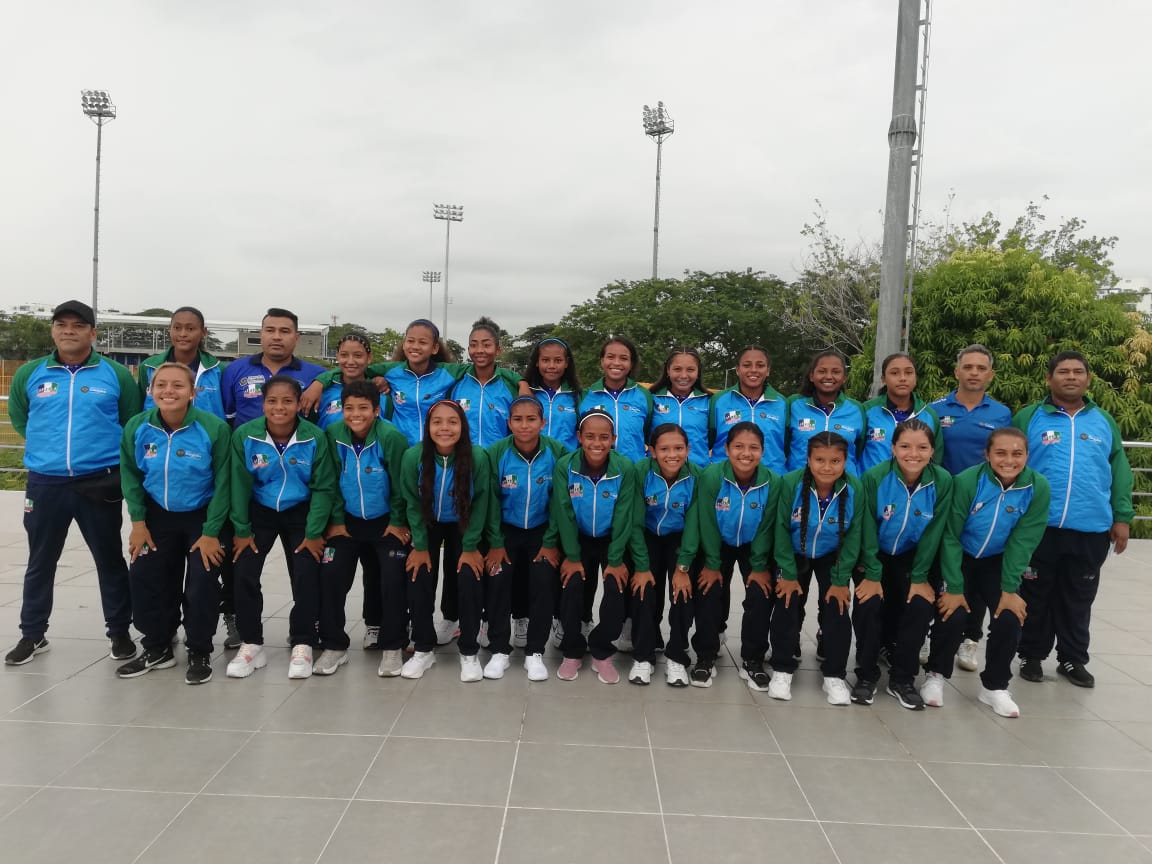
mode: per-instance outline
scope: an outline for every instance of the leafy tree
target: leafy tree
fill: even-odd
[[[660,374],[664,359],[673,347],[693,346],[701,353],[703,381],[710,387],[721,387],[735,381],[731,373],[740,350],[748,344],[761,344],[770,350],[773,362],[773,380],[792,384],[802,361],[798,337],[782,319],[782,312],[789,300],[789,286],[779,278],[750,270],[711,273],[686,271],[683,279],[618,281],[602,288],[595,298],[573,307],[561,320],[553,333],[567,341],[575,355],[581,380],[587,384],[601,377],[598,363],[599,347],[610,335],[625,335],[637,345],[640,361],[632,376],[641,381],[653,381]]]
[[[45,355],[53,349],[50,321],[23,314],[12,315],[0,312],[0,358],[13,359],[28,359]]]
[[[156,307],[158,308],[151,308],[131,314],[144,317],[171,317],[172,313],[172,310]]]
[[[529,356],[533,345],[542,339],[553,334],[557,325],[553,323],[545,323],[530,326],[520,334],[512,339],[510,344],[506,343],[502,354],[503,364],[520,373],[525,373]]]
[[[340,341],[344,336],[350,333],[356,333],[366,338],[372,348],[373,360],[379,362],[391,359],[394,350],[402,341],[402,334],[390,328],[380,331],[371,331],[357,324],[347,323],[330,326],[328,333],[328,341],[327,345],[329,354],[334,357]]]

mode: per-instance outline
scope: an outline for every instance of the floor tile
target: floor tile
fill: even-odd
[[[551,810],[509,810],[504,830],[499,860],[500,864],[589,864],[635,864],[667,861],[667,852],[662,824],[659,815],[570,812]]]
[[[392,738],[387,740],[358,793],[357,798],[395,801],[504,806],[507,799],[517,745],[511,742],[467,741],[415,738]]]
[[[44,785],[79,761],[116,733],[116,727],[108,726],[9,721],[5,721],[0,724],[0,783],[11,784]]]
[[[719,672],[713,679],[712,686],[708,688],[688,687],[671,687],[666,684],[666,667],[664,663],[659,663],[654,670],[651,684],[646,687],[632,687],[640,692],[640,696],[646,703],[657,702],[664,702],[694,704],[728,704],[749,705],[754,704],[751,692],[744,681],[740,679],[735,669],[726,667],[719,668]]]
[[[5,669],[0,675],[0,717],[26,703],[60,683],[62,680],[48,675],[28,674],[9,674]]]
[[[1146,749],[1152,750],[1152,721],[1148,722],[1115,722],[1112,725],[1137,742]]]
[[[120,724],[131,722],[163,698],[166,691],[164,683],[150,676],[131,680],[77,676],[65,680],[26,704],[6,715],[7,719],[35,721]]]
[[[1152,834],[1152,772],[1141,771],[1071,769],[1061,769],[1060,774],[1126,830],[1134,834]]]
[[[1051,769],[1035,767],[928,763],[925,768],[943,791],[977,829],[992,828],[1099,833],[1115,833],[1118,827]]]
[[[354,794],[382,743],[383,738],[366,736],[326,735],[261,732],[246,743],[209,785],[205,791],[215,794],[274,794],[349,798]]]
[[[39,787],[31,786],[0,786],[0,820],[1,820],[37,792]]]
[[[294,693],[288,682],[265,683],[264,669],[245,679],[229,679],[216,672],[211,682],[193,688],[178,681],[168,688],[163,699],[135,716],[132,722],[139,725],[255,731]],[[301,681],[298,686],[309,686],[311,681]],[[137,682],[118,682],[130,684]]]
[[[372,681],[365,686],[350,686],[346,680],[327,679],[314,676],[308,682],[309,686],[292,688],[293,692],[277,708],[262,726],[263,731],[314,732],[384,735],[391,729],[411,691],[411,682],[393,678],[383,683],[372,671]]]
[[[785,702],[770,706],[760,706],[782,752],[788,755],[863,756],[882,758],[907,759],[908,754],[900,742],[881,721],[877,713],[870,708],[858,706],[826,706],[822,708],[806,708],[794,707]]]
[[[607,746],[648,746],[648,735],[644,725],[645,705],[639,701],[618,702],[567,697],[546,697],[533,694],[528,697],[522,737],[524,741],[580,744],[595,744]]]
[[[964,819],[917,764],[907,761],[793,756],[788,759],[801,788],[819,819],[879,824],[950,827],[965,827]]]
[[[399,736],[444,738],[466,738],[515,741],[520,737],[524,714],[525,698],[512,699],[496,695],[484,695],[481,685],[462,685],[456,690],[423,690],[418,686],[409,698],[399,719],[393,728],[392,734]]]
[[[1131,722],[1147,721],[1152,715],[1152,688],[1138,684],[1128,685],[1098,685],[1094,689],[1087,689],[1066,685],[1070,697],[1080,702],[1100,718],[1109,721]]]
[[[47,864],[74,864],[79,861],[131,862],[190,800],[190,796],[151,793],[84,790],[44,789],[0,824],[0,848],[11,854],[19,850],[19,860]]]
[[[201,795],[195,798],[179,816],[157,839],[140,860],[141,864],[202,864],[213,861],[226,862],[241,861],[245,864],[314,864],[348,802],[338,800],[312,800]]]
[[[1000,719],[996,722],[1021,740],[1050,766],[1132,769],[1152,769],[1152,753],[1133,741],[1125,734],[1102,720],[1079,720],[1022,717],[1014,720]]]
[[[779,749],[762,713],[752,704],[744,705],[694,703],[645,703],[645,717],[653,747],[737,750],[770,753],[778,753]]]
[[[1006,864],[1033,864],[1038,861],[1047,864],[1082,864],[1086,862],[1099,862],[1103,864],[1152,864],[1152,853],[1136,840],[1125,837],[1109,837],[1027,832],[1014,832],[990,830],[983,833],[985,837]]]
[[[582,810],[659,812],[650,751],[645,749],[525,743],[520,745],[512,789],[511,803],[516,806]]]
[[[822,823],[842,864],[954,864],[1001,864],[977,832],[969,829],[902,828],[895,832],[891,827],[847,824]]]
[[[659,790],[664,812],[694,815],[739,816],[812,819],[813,815],[783,758],[775,755],[703,751],[679,751],[659,750],[654,752],[659,782]]]
[[[677,816],[666,818],[668,839],[673,864],[699,864],[706,861],[710,864],[763,864],[767,860],[802,862],[806,864],[834,864],[836,858],[829,843],[819,825],[814,822],[775,820]]]
[[[244,744],[250,733],[139,727],[128,727],[122,729],[113,737],[53,781],[52,785],[148,791],[194,793],[201,790],[212,777]]]
[[[422,862],[449,861],[464,858],[469,861],[482,862],[495,861],[504,808],[353,801],[320,859],[320,864],[346,864],[353,861]]]
[[[1100,654],[1093,657],[1110,666],[1115,667],[1138,682],[1145,685],[1152,685],[1152,644],[1148,644],[1147,653],[1140,655]],[[1095,664],[1091,668],[1096,669]]]
[[[886,727],[917,760],[1022,764],[1040,764],[1043,760],[1019,738],[999,726],[990,710],[957,699],[947,700],[943,708],[928,708],[922,711],[909,711],[894,704],[877,713]]]
[[[67,638],[49,633],[50,651],[38,655],[30,662],[22,666],[4,669],[5,673],[29,673],[64,678],[86,671],[102,674],[106,677],[113,672],[118,663],[109,657],[110,643],[106,638]]]

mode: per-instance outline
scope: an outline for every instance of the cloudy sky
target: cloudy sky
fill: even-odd
[[[434,0],[422,3],[120,0],[14,6],[0,36],[0,84],[5,120],[0,175],[0,305],[90,296],[94,128],[79,110],[81,88],[109,89],[121,116],[104,130],[100,306],[125,310],[195,303],[214,319],[255,319],[268,304],[287,305],[308,322],[353,321],[372,328],[395,326],[428,312],[421,271],[444,268],[444,223],[432,220],[432,202],[463,203],[466,218],[452,230],[450,333],[485,312],[512,331],[557,318],[608,282],[649,275],[655,147],[642,133],[641,106],[664,99],[678,126],[664,152],[660,273],[752,267],[791,278],[804,258],[803,227],[819,198],[835,231],[851,239],[879,237],[884,193],[897,0],[798,0],[773,2]],[[1122,277],[1152,276],[1152,244],[1147,241],[1152,144],[1146,53],[1152,6],[1138,0],[937,0],[934,4],[923,211],[939,217],[954,189],[953,221],[993,210],[1010,220],[1045,193],[1051,217],[1080,215],[1093,233],[1119,235],[1115,259]]]

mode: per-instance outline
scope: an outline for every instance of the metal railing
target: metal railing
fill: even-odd
[[[1137,450],[1142,449],[1152,449],[1152,442],[1138,441],[1123,441],[1122,443],[1125,449]],[[1152,498],[1152,491],[1137,491],[1133,490],[1132,495],[1134,505],[1138,504],[1140,498]],[[1133,474],[1152,474],[1152,468],[1136,467],[1132,467]],[[1152,516],[1141,515],[1137,515],[1133,517],[1135,521],[1152,521]]]
[[[0,472],[19,473],[26,473],[27,469],[21,466],[14,466],[10,467],[0,466]],[[15,444],[0,443],[0,450],[18,450],[23,451],[25,446],[21,443]],[[3,419],[0,419],[0,427],[11,427],[11,422],[7,417],[7,410],[5,410]],[[0,395],[0,402],[7,403],[8,399],[8,395]]]

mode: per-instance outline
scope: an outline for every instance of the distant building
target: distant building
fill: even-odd
[[[1145,277],[1137,277],[1120,280],[1115,287],[1100,290],[1098,296],[1102,297],[1120,294],[1129,294],[1134,296],[1133,309],[1147,316],[1152,316],[1152,279]]]

